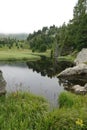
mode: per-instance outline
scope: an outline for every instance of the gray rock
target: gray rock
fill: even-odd
[[[81,50],[78,54],[74,62],[75,62],[76,65],[83,63],[87,63],[87,48],[86,50],[85,48]]]
[[[73,91],[78,94],[86,94],[87,93],[87,89],[85,89],[85,87],[78,85],[74,85],[72,88]]]
[[[0,71],[0,95],[7,93],[6,92],[6,82],[3,77],[2,71]]]
[[[87,74],[87,65],[82,63],[83,64],[78,64],[77,66],[71,67],[66,69],[57,75],[57,77],[66,77],[64,78],[71,76],[75,76],[82,75],[83,76]]]
[[[84,86],[84,87],[87,91],[87,82]]]

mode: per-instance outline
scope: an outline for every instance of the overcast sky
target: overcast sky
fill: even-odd
[[[58,26],[63,24],[65,22],[67,23],[71,18],[72,20],[73,14],[73,9],[76,4],[78,0],[0,0],[0,33],[21,33],[19,32],[31,33],[35,30],[36,32],[38,29],[42,29],[42,27],[46,26],[50,27],[49,26],[55,25]]]

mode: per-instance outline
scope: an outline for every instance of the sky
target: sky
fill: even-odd
[[[49,27],[53,25],[57,26],[61,26],[64,22],[66,23],[71,19],[73,18],[73,9],[76,4],[78,0],[0,0],[0,33],[33,33],[33,32],[43,28],[43,27],[47,26]]]

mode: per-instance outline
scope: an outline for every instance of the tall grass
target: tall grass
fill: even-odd
[[[48,115],[46,121],[45,119],[46,125],[46,130],[87,130],[87,95],[84,96],[72,94],[67,92],[63,92],[65,93],[61,93],[61,95],[59,97],[59,104],[60,108],[55,110],[49,114]]]
[[[66,92],[61,93],[61,94],[59,97],[59,105],[60,107],[50,112],[49,111],[47,102],[41,97],[38,97],[33,95],[29,93],[16,92],[10,94],[5,97],[5,96],[0,97],[0,130],[87,130],[87,95],[83,96],[76,95]]]
[[[80,95],[76,95],[68,92],[64,92],[60,94],[58,99],[59,105],[60,108],[64,107],[68,108],[73,107],[71,106],[77,107],[82,105],[84,101],[83,102],[84,98],[84,97]]]
[[[41,97],[38,97],[28,93],[16,92],[17,93],[13,93],[6,96],[8,97],[0,97],[0,130],[41,130],[41,126],[43,122],[45,116],[47,112],[47,104],[45,100]]]

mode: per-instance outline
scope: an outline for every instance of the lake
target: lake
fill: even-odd
[[[3,73],[3,76],[5,80],[7,83],[6,85],[6,89],[7,93],[17,91],[24,91],[31,92],[31,93],[45,97],[48,101],[50,103],[51,107],[56,107],[57,105],[58,96],[60,93],[64,91],[63,85],[62,83],[60,84],[59,80],[56,76],[57,73],[59,73],[59,69],[61,70],[60,68],[54,69],[57,67],[55,67],[53,62],[49,60],[49,61],[42,60],[42,61],[27,62],[18,62],[4,63],[0,63],[0,69]]]

